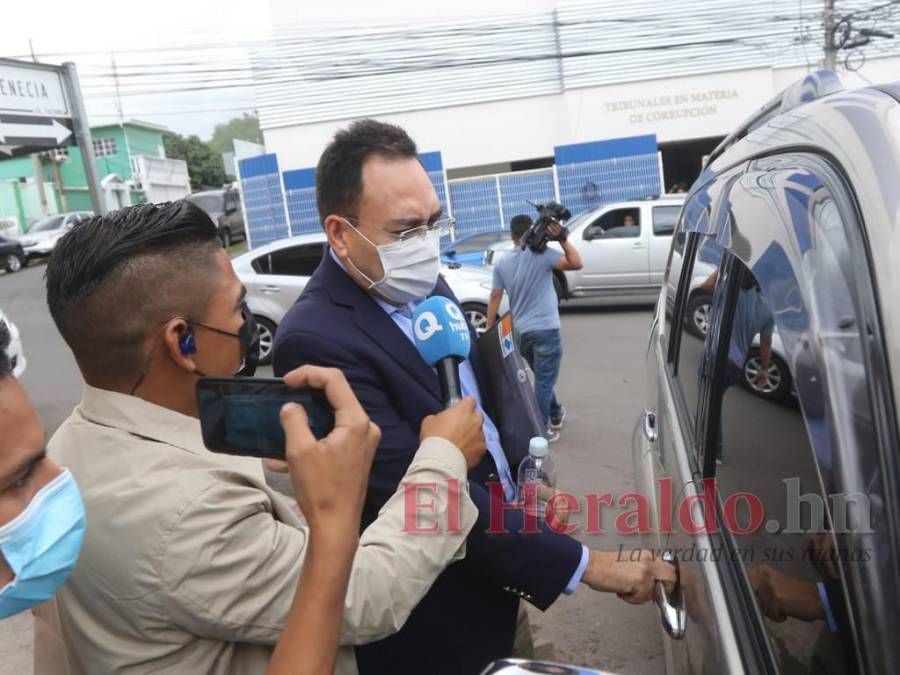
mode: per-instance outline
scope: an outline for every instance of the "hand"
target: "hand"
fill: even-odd
[[[310,387],[323,390],[335,411],[335,427],[326,438],[317,441],[309,427],[306,412],[300,404],[289,403],[282,407],[281,422],[286,434],[286,457],[293,484],[295,497],[311,528],[341,536],[357,537],[371,464],[381,436],[380,430],[371,422],[359,403],[342,373],[336,369],[302,366],[283,377],[286,384],[293,387]]]
[[[780,572],[766,565],[758,565],[748,570],[748,575],[761,609],[765,616],[776,622],[784,622],[788,616],[808,622],[825,618],[824,612],[816,583],[800,580]]]
[[[477,411],[475,399],[466,397],[454,406],[438,414],[426,417],[422,422],[420,433],[420,440],[430,437],[438,437],[443,438],[454,444],[464,455],[468,469],[473,469],[480,463],[486,451],[486,446],[483,431],[483,416]]]
[[[632,604],[642,604],[652,599],[656,581],[662,581],[670,593],[674,590],[677,579],[676,569],[673,565],[657,557],[650,550],[620,551],[599,551],[591,550],[589,561],[582,581],[595,590],[605,592],[614,592],[622,599]]]
[[[551,240],[560,241],[565,241],[567,237],[567,230],[560,224],[555,223],[548,226],[547,232]]]

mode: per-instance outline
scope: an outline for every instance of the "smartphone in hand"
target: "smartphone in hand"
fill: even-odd
[[[285,435],[280,423],[280,410],[285,403],[294,402],[303,406],[309,419],[309,427],[316,438],[325,438],[334,427],[334,411],[322,390],[288,387],[280,378],[253,378],[207,377],[198,380],[196,390],[203,441],[207,448],[214,452],[271,459],[285,459]]]

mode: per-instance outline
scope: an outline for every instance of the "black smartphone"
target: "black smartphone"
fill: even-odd
[[[286,439],[280,420],[280,410],[285,403],[294,402],[303,406],[308,417],[310,429],[317,439],[325,438],[334,427],[334,410],[321,390],[289,387],[279,378],[254,378],[206,377],[198,380],[196,390],[203,442],[209,450],[222,453],[274,459],[284,459]]]

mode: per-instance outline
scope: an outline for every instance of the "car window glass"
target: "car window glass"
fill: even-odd
[[[29,230],[29,232],[39,232],[50,231],[58,229],[63,225],[64,217],[62,216],[51,216],[37,221]]]
[[[275,251],[270,254],[270,274],[296,276],[311,276],[323,258],[323,244],[311,244],[313,245],[296,246]]]
[[[209,194],[205,195],[193,195],[187,198],[208,213],[219,213],[223,211],[223,199],[222,195]]]
[[[720,421],[713,446],[717,459],[715,480],[726,526],[743,573],[742,580],[749,588],[769,637],[773,654],[782,673],[849,673],[853,651],[840,572],[832,558],[837,550],[830,524],[829,500],[820,482],[808,428],[791,384],[793,376],[783,344],[778,335],[772,304],[749,269],[738,262],[734,282],[737,286],[731,319],[726,364],[717,376],[723,390]],[[806,377],[818,377],[814,362],[803,365]]]
[[[692,260],[683,273],[690,275],[683,285],[685,296],[683,319],[679,328],[681,333],[676,378],[679,384],[688,417],[688,427],[694,428],[700,395],[705,343],[710,327],[714,294],[719,273],[719,262],[722,257],[723,249],[716,241],[714,236],[693,233],[697,240]]]
[[[264,255],[254,258],[251,262],[251,267],[259,274],[271,274],[271,258],[269,254]]]
[[[652,208],[653,226],[654,235],[661,236],[667,236],[673,234],[681,210],[681,206],[656,206]]]
[[[491,245],[509,238],[509,232],[500,232],[498,233],[492,232],[475,236],[467,239],[452,247],[458,254],[476,252],[484,250]]]

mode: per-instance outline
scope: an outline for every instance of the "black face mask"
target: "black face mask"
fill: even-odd
[[[242,315],[244,322],[237,333],[233,333],[200,323],[192,322],[193,324],[224,335],[238,338],[240,343],[242,358],[242,367],[235,373],[235,377],[252,377],[255,373],[259,361],[260,343],[259,331],[248,305],[243,302],[242,309]],[[199,375],[206,377],[206,373],[196,370]]]

